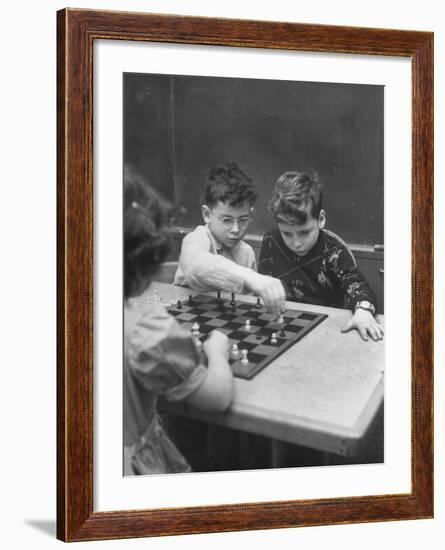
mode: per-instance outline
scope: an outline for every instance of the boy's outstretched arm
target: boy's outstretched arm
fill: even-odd
[[[223,290],[229,292],[241,293],[245,288],[262,299],[267,309],[275,315],[280,315],[285,308],[285,292],[281,282],[275,278],[257,273],[254,269],[242,266],[222,256],[210,252],[208,240],[199,235],[188,236],[184,239],[180,256],[179,265],[184,275],[184,282],[188,287],[198,290]],[[176,285],[182,283],[175,278]],[[251,265],[255,265],[253,257]]]
[[[175,284],[184,284],[195,290],[221,290],[239,293],[243,291],[245,272],[251,269],[238,264],[233,261],[215,253],[210,250],[211,246],[208,237],[203,234],[198,234],[195,232],[186,236],[183,241],[179,261],[179,270],[181,275],[176,274],[175,279]],[[254,265],[254,255],[252,250],[252,265]]]

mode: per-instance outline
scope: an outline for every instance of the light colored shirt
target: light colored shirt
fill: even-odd
[[[175,275],[174,283],[183,286],[187,286],[194,290],[205,292],[217,290],[239,293],[243,292],[246,270],[256,270],[256,263],[255,254],[251,246],[241,240],[234,248],[228,249],[217,241],[207,226],[199,225],[183,239],[178,268]]]
[[[123,403],[124,475],[182,472],[190,471],[190,466],[169,438],[158,418],[157,407],[158,396],[163,395],[168,401],[182,401],[197,390],[207,377],[207,369],[200,361],[199,353],[189,331],[185,330],[160,304],[151,304],[149,310],[143,313],[126,305],[124,309],[124,336]]]

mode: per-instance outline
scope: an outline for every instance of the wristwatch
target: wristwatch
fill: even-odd
[[[375,315],[375,307],[371,302],[367,301],[360,301],[356,303],[354,311],[358,309],[358,308],[369,311],[373,314],[371,315]]]

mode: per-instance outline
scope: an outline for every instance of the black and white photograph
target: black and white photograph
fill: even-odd
[[[3,5],[2,51],[3,209],[4,306],[2,403],[2,546],[51,550],[68,541],[110,549],[189,550],[265,549],[374,550],[403,544],[405,550],[438,549],[445,536],[444,424],[445,368],[443,257],[445,176],[444,140],[442,105],[445,89],[445,22],[439,2],[425,0],[421,5],[377,0],[367,7],[345,0],[251,2],[188,0],[77,0],[74,6],[45,1]]]
[[[384,376],[385,372],[384,289],[384,86],[380,85],[124,72],[123,78],[123,476],[375,464],[384,463]]]

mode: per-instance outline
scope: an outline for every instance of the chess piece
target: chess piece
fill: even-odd
[[[248,350],[244,349],[240,351],[242,356],[241,361],[242,364],[248,364]]]
[[[217,297],[216,301],[218,308],[218,310],[223,311],[224,311],[225,307],[224,306],[224,301],[221,297],[221,291],[218,291],[217,293]]]
[[[256,308],[260,309],[262,307],[261,305],[261,301],[259,297],[258,296],[257,301],[255,305]]]
[[[182,309],[182,304],[180,300],[178,300],[177,303],[177,309]]]
[[[250,320],[248,319],[246,319],[244,327],[246,331],[250,331],[251,327]]]
[[[277,323],[282,324],[284,323],[284,317],[282,313],[278,318]]]
[[[262,313],[258,310],[256,310],[255,313],[255,324],[258,325],[259,323],[259,318],[261,314]]]
[[[281,328],[281,330],[279,331],[279,335],[282,339],[283,338],[286,336],[285,332],[283,328]]]
[[[188,304],[190,306],[194,305],[193,304],[192,299],[192,295],[189,295]]]
[[[200,328],[198,323],[196,322],[194,323],[193,323],[191,331],[193,336],[199,336],[200,332],[199,333],[199,328]]]
[[[231,349],[232,358],[237,359],[239,355],[238,345],[234,343]]]
[[[233,309],[236,305],[235,296],[235,293],[231,293],[231,300],[230,304],[232,307]]]
[[[270,342],[272,343],[270,344],[276,344],[277,342],[277,335],[276,333],[272,333]]]

